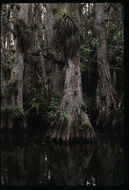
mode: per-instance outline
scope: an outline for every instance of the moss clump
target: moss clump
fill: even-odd
[[[7,85],[7,81],[3,80],[2,79],[1,88],[1,98],[2,100],[6,97],[7,91],[6,93]]]
[[[3,65],[2,68],[4,75],[7,80],[9,79],[11,74],[11,70],[9,65]]]
[[[14,25],[15,31],[16,31],[16,35],[18,39],[18,45],[24,53],[32,46],[33,38],[34,40],[34,34],[35,36],[34,32],[29,29],[24,21],[25,20],[19,19],[17,19]]]
[[[80,127],[79,125],[79,130],[83,130],[87,128],[88,130],[89,126],[89,125],[87,121],[86,120],[82,120]]]
[[[18,91],[17,87],[18,85],[18,80],[14,79],[12,79],[8,81],[7,86],[7,90],[8,94],[13,93],[17,93]]]
[[[84,102],[81,106],[82,111],[84,111],[84,113],[87,109],[87,107],[85,103]]]

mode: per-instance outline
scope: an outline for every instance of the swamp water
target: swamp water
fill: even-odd
[[[61,145],[53,143],[44,142],[40,140],[24,140],[18,136],[17,139],[12,136],[1,135],[1,184],[4,185],[77,185],[95,186],[98,185],[122,185],[124,182],[124,158],[123,143],[113,140],[105,139],[100,139],[95,143],[87,143],[71,145]]]

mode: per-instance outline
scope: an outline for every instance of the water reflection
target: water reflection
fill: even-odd
[[[72,146],[65,145],[47,144],[42,145],[31,141],[19,146],[15,146],[17,145],[12,143],[8,149],[4,139],[2,139],[3,145],[2,143],[1,160],[1,184],[5,185],[33,185],[37,184],[50,185],[84,185],[88,186],[105,185],[118,185],[123,184],[124,180],[123,161],[123,149],[121,144],[117,142],[113,142],[108,140],[100,140],[96,143],[92,144],[70,145]]]

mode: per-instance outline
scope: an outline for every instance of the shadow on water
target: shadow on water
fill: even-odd
[[[92,144],[85,143],[81,144],[71,145],[60,145],[52,143],[38,142],[38,143],[33,140],[25,141],[19,138],[18,137],[19,141],[14,140],[13,136],[8,137],[8,141],[6,136],[2,134],[1,161],[1,183],[4,185],[68,185],[93,185],[91,186],[100,185],[120,185],[124,183],[124,160],[123,145],[122,143],[109,140],[105,140],[99,139],[96,143]]]

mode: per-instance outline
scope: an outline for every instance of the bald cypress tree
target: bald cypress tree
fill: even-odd
[[[104,3],[95,3],[95,14],[96,32],[96,36],[98,40],[99,44],[97,48],[97,55],[98,73],[99,77],[97,86],[96,97],[96,106],[98,107],[99,111],[97,123],[97,125],[103,125],[112,124],[112,123],[114,119],[112,111],[115,111],[116,109],[116,100],[114,94],[115,89],[114,89],[112,84],[111,81],[111,75],[109,65],[107,58],[107,47],[104,24]]]
[[[66,58],[66,72],[64,90],[64,94],[60,107],[60,111],[58,117],[58,119],[56,125],[52,126],[51,126],[46,135],[48,137],[52,139],[67,141],[74,139],[82,138],[85,139],[92,139],[95,137],[95,133],[87,114],[84,110],[84,104],[82,96],[81,71],[80,73],[80,53],[79,49],[80,45],[80,37],[79,14],[79,4],[77,3],[73,4],[71,3],[67,3],[69,4],[65,4],[65,8],[63,9],[57,14],[55,23],[54,27],[58,38],[58,42],[60,45],[65,58]]]

